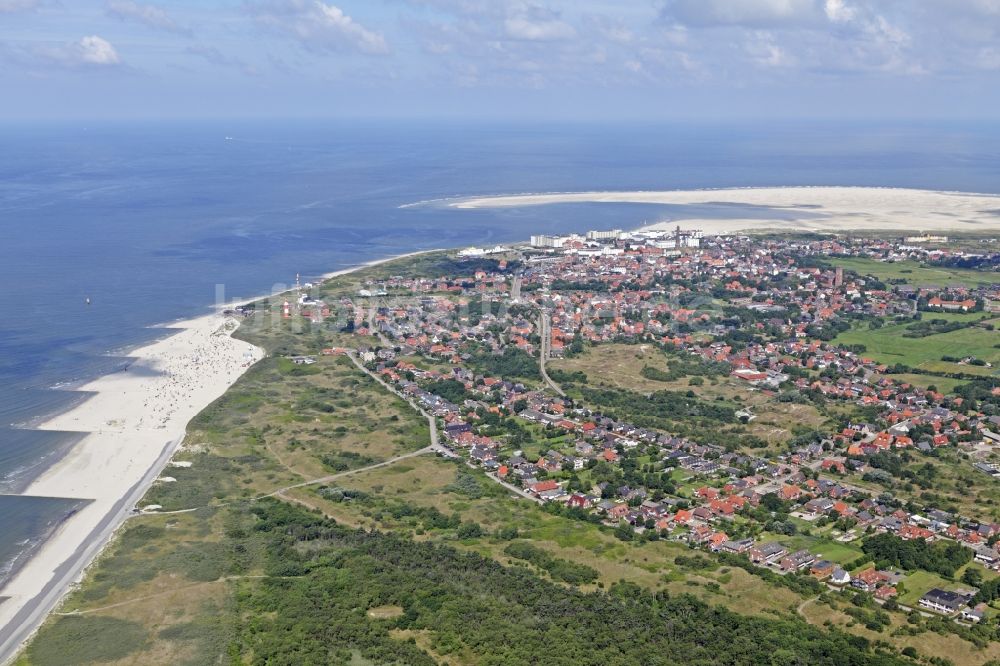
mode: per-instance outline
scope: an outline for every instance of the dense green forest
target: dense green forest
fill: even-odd
[[[538,360],[522,350],[515,347],[506,347],[502,354],[496,355],[489,352],[482,352],[474,355],[469,361],[470,365],[478,371],[489,376],[513,379],[517,378],[532,379],[540,379],[541,375],[538,364]]]
[[[582,392],[586,401],[602,409],[644,426],[656,427],[662,421],[701,419],[721,423],[736,423],[735,410],[727,404],[699,399],[691,392],[686,393],[663,390],[653,392],[645,399],[634,392],[607,388],[598,389],[584,388]]]
[[[861,549],[881,567],[901,567],[908,570],[921,569],[950,577],[961,567],[973,559],[973,551],[958,543],[950,541],[927,542],[923,539],[906,540],[894,535],[886,533],[870,537],[864,543]]]
[[[511,557],[529,562],[544,570],[555,580],[574,584],[591,583],[595,582],[599,576],[599,572],[588,566],[553,557],[549,553],[528,541],[517,541],[507,546],[504,552]]]
[[[460,404],[465,400],[472,397],[466,389],[463,383],[455,379],[442,379],[430,383],[426,388],[429,392],[433,393],[454,404]]]
[[[820,630],[797,620],[741,616],[724,609],[709,606],[688,595],[652,594],[632,584],[615,584],[610,590],[587,593],[543,579],[524,567],[504,567],[497,562],[447,546],[413,541],[396,535],[343,528],[317,514],[273,500],[256,503],[229,533],[255,535],[261,542],[268,578],[242,583],[236,598],[237,628],[229,654],[251,655],[254,664],[295,666],[347,662],[353,653],[379,664],[431,665],[436,662],[412,641],[393,638],[393,630],[431,631],[431,648],[438,654],[471,653],[485,666],[541,664],[559,665],[730,664],[890,665],[908,663],[897,656],[878,651],[864,638]],[[371,618],[367,609],[395,605],[403,610],[395,618]]]

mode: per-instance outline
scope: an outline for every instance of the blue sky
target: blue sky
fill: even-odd
[[[1000,0],[201,0],[0,0],[0,118],[80,118],[286,116],[331,117],[444,117],[566,120],[631,119],[855,117],[862,118],[995,118],[1000,95]]]

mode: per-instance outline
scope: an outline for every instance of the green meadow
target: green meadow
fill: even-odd
[[[903,337],[907,324],[898,324],[870,330],[865,324],[840,334],[835,340],[836,344],[849,345],[861,344],[866,347],[865,356],[886,364],[900,363],[912,367],[934,372],[958,372],[987,375],[995,373],[995,368],[960,364],[942,361],[942,356],[973,356],[995,365],[1000,361],[1000,349],[996,348],[1000,341],[1000,331],[989,331],[978,326],[919,338]]]
[[[841,267],[846,271],[854,271],[861,275],[870,275],[882,281],[903,280],[915,286],[930,285],[943,287],[957,285],[971,287],[1000,283],[1000,275],[968,269],[933,267],[910,261],[887,263],[859,257],[837,257],[829,260],[832,265]]]

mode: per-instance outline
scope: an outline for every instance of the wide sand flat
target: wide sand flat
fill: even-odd
[[[710,233],[771,229],[821,231],[876,229],[907,231],[956,231],[975,232],[1000,228],[1000,196],[996,195],[909,189],[857,187],[769,187],[757,188],[679,191],[597,192],[563,193],[485,197],[453,201],[448,204],[456,208],[516,207],[566,203],[622,203],[669,204],[675,206],[663,214],[663,221],[645,228],[666,228],[679,223],[688,228],[696,227]],[[690,211],[678,210],[676,206],[691,206]]]
[[[142,493],[146,483],[156,476],[184,435],[187,423],[202,409],[225,392],[251,364],[263,357],[263,350],[230,337],[238,322],[219,313],[172,325],[178,333],[129,354],[138,359],[127,371],[106,376],[80,388],[96,394],[75,408],[40,425],[41,429],[79,431],[88,433],[68,454],[24,491],[23,495],[81,498],[94,500],[66,521],[0,592],[11,599],[0,605],[0,627],[5,628],[20,612],[16,625],[25,624],[25,612],[45,612],[65,590],[65,583],[80,575],[79,570],[92,559],[120,522],[120,517]]]

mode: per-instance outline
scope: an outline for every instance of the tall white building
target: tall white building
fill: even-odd
[[[530,238],[530,243],[532,247],[541,248],[562,248],[566,241],[566,237],[559,237],[543,235],[532,235]]]
[[[604,231],[596,230],[587,231],[586,236],[586,240],[616,240],[620,238],[623,230],[619,229],[618,229]]]

